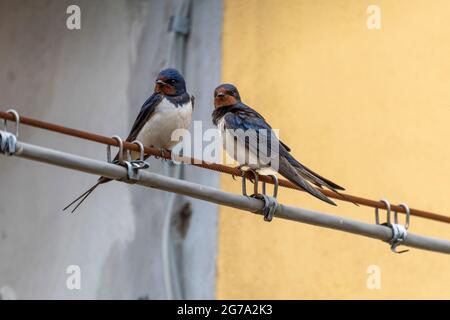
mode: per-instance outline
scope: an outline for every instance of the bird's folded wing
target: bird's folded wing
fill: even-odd
[[[284,149],[270,126],[266,122],[265,120],[257,115],[247,111],[243,111],[241,112],[228,113],[224,116],[225,124],[224,126],[228,133],[232,135],[238,142],[245,146],[247,150],[256,155],[261,163],[270,164],[274,159],[278,160],[280,153],[280,148]]]
[[[126,141],[130,142],[136,139],[140,131],[151,116],[154,112],[157,105],[162,101],[163,97],[161,94],[155,93],[149,97],[142,106],[140,111],[135,121],[134,122]]]
[[[246,145],[249,150],[258,155],[260,160],[264,163],[272,163],[272,168],[274,164],[272,160],[277,159],[286,158],[289,162],[297,171],[300,176],[320,188],[325,187],[337,193],[339,193],[335,190],[345,190],[344,188],[318,174],[300,163],[289,153],[290,149],[283,143],[279,141],[269,124],[264,119],[260,114],[247,109],[238,112],[225,114],[225,124],[226,128],[233,129],[235,137]],[[267,144],[267,148],[262,151],[260,147]],[[242,129],[245,133],[238,131],[235,129]]]

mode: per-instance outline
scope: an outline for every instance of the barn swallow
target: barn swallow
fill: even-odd
[[[281,175],[303,190],[323,201],[333,205],[337,205],[317,189],[312,186],[311,184],[321,188],[325,187],[342,196],[337,190],[345,190],[344,188],[312,171],[312,170],[303,165],[290,154],[291,149],[284,143],[277,138],[271,127],[259,113],[243,103],[236,87],[231,84],[222,84],[215,89],[214,96],[214,104],[215,108],[212,114],[213,123],[220,129],[224,147],[228,154],[234,158],[239,164],[239,168],[243,170],[250,170],[259,174],[269,174],[275,170],[270,162],[276,157],[278,161],[278,165],[276,171]],[[266,154],[271,153],[268,160],[263,161],[259,143],[261,141],[267,141]],[[245,133],[253,130],[258,139],[248,139],[249,135]],[[237,158],[240,149],[246,156]],[[244,134],[235,134],[239,128]],[[260,135],[267,135],[264,137]]]
[[[155,81],[154,93],[145,101],[125,141],[130,142],[137,140],[141,142],[144,146],[169,150],[179,142],[171,139],[172,132],[177,129],[186,129],[190,126],[192,112],[194,108],[194,97],[187,93],[185,81],[182,75],[175,69],[169,68],[161,71],[158,75]],[[106,177],[100,177],[95,185],[94,185],[64,208],[63,211],[67,209],[79,200],[72,212],[74,212],[89,195],[100,185],[113,180]],[[139,153],[132,151],[132,160],[139,158]],[[115,160],[119,159],[117,154]]]

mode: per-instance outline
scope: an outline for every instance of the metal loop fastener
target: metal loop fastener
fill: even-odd
[[[251,172],[253,174],[254,180],[254,191],[253,189],[254,194],[258,194],[259,175],[258,174],[256,171],[249,169],[251,170],[243,171],[242,172],[242,193],[244,196],[248,196],[247,191],[246,176],[247,172]]]
[[[112,136],[112,138],[116,140],[118,142],[119,148],[118,157],[118,161],[116,161],[120,164],[124,164],[124,161],[123,156],[124,158],[123,151],[123,142],[121,138],[117,135]],[[108,144],[107,147],[107,162],[112,163],[111,156],[111,145]]]
[[[14,155],[17,149],[17,137],[11,133],[6,131],[0,131],[0,151],[9,156]]]
[[[408,205],[404,203],[400,203],[399,206],[405,209],[406,220],[404,225],[405,229],[408,229],[410,224],[410,210]],[[394,213],[394,223],[398,224],[398,214],[396,210]]]
[[[387,220],[385,224],[389,226],[390,224],[391,226],[391,218],[390,220],[391,212],[391,206],[388,200],[384,199],[381,199],[380,202],[384,203],[386,207],[387,213]],[[376,224],[380,224],[379,213],[379,208],[376,207],[375,210],[375,218]]]
[[[127,178],[125,181],[129,183],[134,183],[139,180],[140,176],[140,170],[142,169],[146,169],[150,166],[148,162],[144,161],[145,157],[144,150],[144,146],[140,141],[136,140],[130,142],[139,146],[139,159],[135,160],[132,160],[131,154],[131,150],[127,150],[127,156],[128,160],[123,163],[126,166],[127,170]]]
[[[139,149],[140,156],[139,159],[140,161],[144,161],[145,160],[144,157],[145,157],[144,152],[144,145],[142,144],[143,143],[137,140],[135,140],[130,143],[132,143],[138,145]],[[131,152],[129,152],[129,161],[131,157]]]
[[[137,140],[136,140],[131,143],[137,144],[139,148],[140,158],[137,160],[132,160],[131,154],[130,150],[127,150],[127,161],[124,160],[124,154],[123,141],[118,135],[114,135],[112,138],[118,142],[119,148],[117,159],[111,161],[111,145],[107,145],[107,161],[110,163],[115,163],[127,167],[127,177],[119,180],[130,183],[134,183],[139,180],[140,177],[139,170],[148,168],[150,164],[143,160],[145,157],[143,144]]]
[[[246,182],[245,171],[244,173],[243,171],[241,179],[242,177],[241,183],[242,183],[241,187],[242,185],[242,193],[244,196],[248,196],[247,193]]]
[[[271,177],[273,181],[274,188],[273,189],[273,193],[272,197],[277,198],[278,192],[279,181],[277,176],[275,175],[268,175],[268,177]],[[262,186],[262,193],[265,194],[266,194],[266,182],[263,181]]]
[[[20,117],[17,111],[13,109],[10,109],[6,111],[6,112],[13,115],[15,119],[15,128],[16,130],[15,135],[17,139],[19,135],[19,131]],[[4,131],[7,131],[7,119],[4,119]]]
[[[387,211],[387,221],[381,225],[386,226],[392,230],[392,238],[388,242],[391,246],[391,251],[395,253],[404,253],[410,250],[397,251],[397,246],[404,242],[407,237],[407,230],[409,226],[410,216],[410,211],[408,206],[403,203],[399,205],[404,208],[406,212],[406,222],[405,226],[398,224],[398,214],[396,210],[394,213],[394,223],[391,223],[391,206],[388,200],[384,199],[379,200],[386,205],[385,206]],[[375,208],[375,216],[376,224],[380,225],[379,212],[379,208]]]
[[[264,216],[264,221],[271,222],[279,205],[276,199],[276,198],[262,194],[254,194],[249,197],[265,201],[264,202],[264,206],[261,210]],[[259,211],[255,212],[258,213]]]

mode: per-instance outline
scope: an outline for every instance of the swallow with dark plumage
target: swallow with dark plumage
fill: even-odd
[[[175,129],[187,129],[191,121],[191,116],[194,106],[194,97],[189,95],[186,90],[186,86],[184,78],[176,69],[169,68],[163,70],[159,73],[155,82],[154,92],[144,103],[136,119],[126,140],[128,142],[138,140],[145,146],[169,150],[173,148],[179,141],[172,141],[172,134]],[[100,177],[95,185],[94,185],[64,208],[63,210],[69,209],[75,202],[79,201],[72,211],[73,213],[89,195],[101,184],[111,181],[111,179],[104,177]],[[139,158],[139,153],[131,152],[132,160]],[[115,160],[119,159],[117,154]]]
[[[271,162],[277,160],[277,166],[276,171],[298,187],[321,200],[333,205],[336,204],[310,184],[321,188],[325,187],[342,196],[337,190],[345,190],[341,186],[319,175],[303,165],[290,154],[291,149],[277,138],[271,127],[259,113],[243,103],[236,87],[230,84],[222,84],[214,90],[214,104],[215,108],[212,114],[213,122],[220,129],[224,148],[239,164],[239,168],[243,170],[250,170],[257,174],[267,174],[271,175],[274,171],[274,167]],[[263,148],[258,144],[262,141],[268,145]],[[252,134],[247,134],[251,130],[257,138],[252,140]],[[261,149],[265,150],[266,156],[261,153]],[[244,156],[238,157],[240,151]],[[238,130],[242,134],[237,134]]]

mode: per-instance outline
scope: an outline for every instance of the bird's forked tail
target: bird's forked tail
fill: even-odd
[[[70,213],[72,213],[80,206],[93,191],[101,184],[102,184],[112,180],[104,177],[100,177],[95,185],[92,186],[82,194],[75,199],[66,206],[63,210],[64,211],[66,210],[76,203],[77,203]]]

